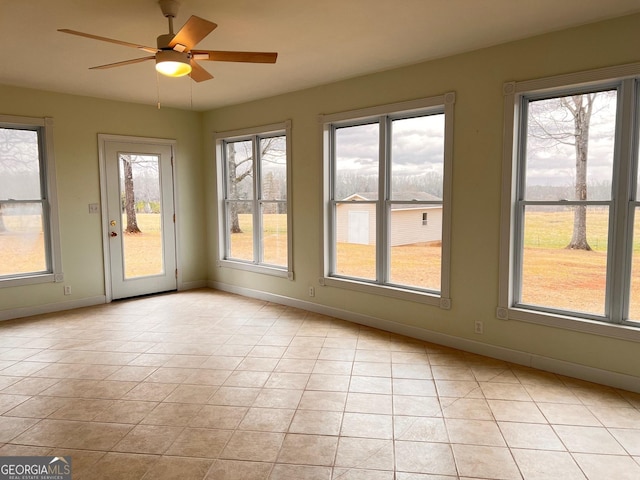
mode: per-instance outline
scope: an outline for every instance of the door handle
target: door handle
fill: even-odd
[[[117,237],[118,235],[117,233],[112,231],[111,233],[110,231],[110,236],[113,237]]]

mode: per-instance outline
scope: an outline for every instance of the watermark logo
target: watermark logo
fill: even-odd
[[[65,456],[61,457],[53,456],[11,456],[7,457],[0,457],[0,480],[71,480],[72,471],[71,466],[71,456]]]

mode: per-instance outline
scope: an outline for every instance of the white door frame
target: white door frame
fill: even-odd
[[[138,144],[171,146],[173,151],[172,171],[173,205],[174,211],[178,211],[177,188],[176,147],[177,140],[146,137],[138,137],[122,135],[102,134],[98,134],[99,154],[100,194],[103,258],[105,298],[107,303],[113,301],[113,295],[111,281],[110,247],[108,242],[110,229],[108,211],[107,195],[106,152],[106,144],[112,142]],[[176,251],[176,264],[177,272],[176,285],[178,290],[182,290],[182,271],[179,250],[179,235],[177,234],[179,226],[179,217],[177,214],[174,224],[175,245]]]

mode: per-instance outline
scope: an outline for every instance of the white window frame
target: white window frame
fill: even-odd
[[[503,166],[500,235],[499,278],[499,295],[496,315],[497,319],[522,321],[640,342],[640,323],[624,320],[628,304],[630,268],[633,228],[633,208],[639,203],[633,200],[632,190],[634,182],[624,181],[636,175],[639,107],[638,94],[640,87],[640,63],[636,63],[534,80],[507,83],[503,85],[504,103],[504,123]],[[561,95],[578,90],[609,88],[618,88],[618,107],[616,123],[616,145],[614,155],[613,189],[615,194],[609,203],[611,215],[609,238],[607,282],[607,311],[605,316],[584,315],[518,305],[516,295],[519,287],[517,283],[518,227],[518,165],[520,155],[521,115],[523,101],[527,98],[551,93]]]
[[[455,93],[449,92],[439,96],[319,116],[319,121],[322,126],[323,138],[323,232],[324,243],[321,257],[323,276],[318,280],[321,285],[347,289],[438,306],[443,309],[451,309],[450,286],[451,214],[451,199],[453,156],[453,136]],[[404,286],[364,281],[347,277],[335,276],[332,271],[335,233],[331,194],[332,146],[332,131],[336,125],[350,125],[368,121],[385,122],[391,118],[402,117],[410,115],[435,114],[444,113],[445,119],[443,198],[441,269],[440,290],[435,292]],[[385,254],[380,254],[385,245],[377,246],[377,259],[378,269],[389,260]],[[377,238],[383,238],[386,221],[377,221]],[[381,171],[379,182],[386,182],[385,174]],[[387,149],[384,138],[381,138],[381,150]],[[377,202],[387,207],[388,201]]]
[[[40,179],[42,187],[42,196],[43,220],[45,232],[45,255],[47,263],[47,271],[20,274],[9,276],[0,277],[0,288],[54,282],[64,282],[63,274],[59,222],[53,139],[53,118],[38,118],[4,115],[0,115],[0,127],[30,130],[38,132],[40,157]]]
[[[217,174],[218,210],[218,267],[224,267],[287,278],[293,281],[293,228],[291,165],[292,160],[291,151],[291,120],[275,124],[223,132],[218,132],[214,134]],[[224,150],[225,142],[245,140],[252,140],[258,137],[269,137],[277,134],[284,135],[286,139],[287,199],[287,265],[282,267],[260,263],[254,256],[253,262],[227,258],[229,244],[227,236],[228,228],[225,202],[226,198],[226,156]],[[259,222],[260,210],[256,210],[254,215],[254,245],[258,245],[262,236],[261,230],[255,227],[256,223]],[[254,169],[254,202],[260,203],[257,193],[260,189],[258,185],[259,170]]]

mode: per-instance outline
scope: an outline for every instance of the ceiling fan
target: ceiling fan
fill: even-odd
[[[201,82],[214,77],[195,60],[258,63],[276,63],[277,53],[273,52],[251,52],[229,51],[193,50],[195,46],[218,26],[214,23],[196,16],[191,16],[178,32],[174,34],[173,21],[177,14],[179,3],[175,0],[159,0],[159,4],[163,14],[169,21],[169,33],[157,36],[157,48],[149,47],[68,29],[61,29],[57,31],[134,48],[153,54],[154,55],[94,67],[90,69],[104,69],[133,64],[156,59],[156,69],[159,73],[172,77],[177,77],[188,75],[196,82]]]

